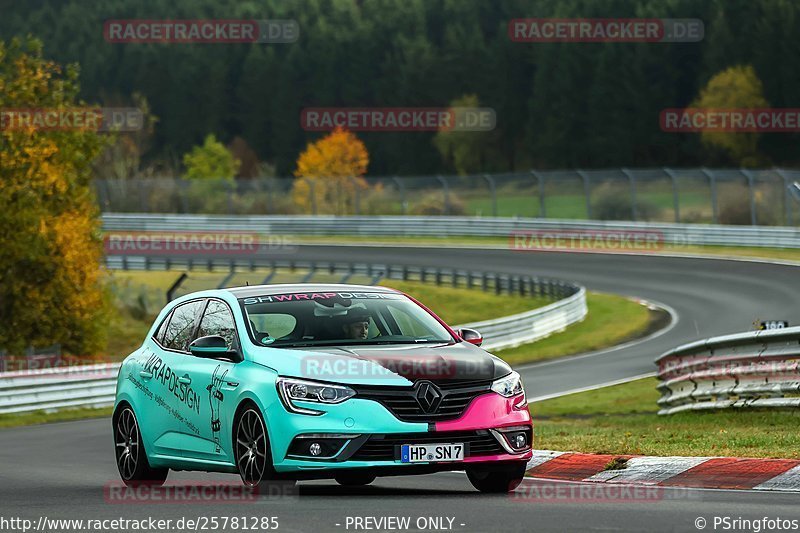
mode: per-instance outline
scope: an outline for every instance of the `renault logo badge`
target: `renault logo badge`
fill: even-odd
[[[416,400],[423,412],[428,413],[434,413],[438,408],[441,403],[443,396],[439,388],[434,384],[428,381],[422,381],[417,384],[416,391]]]

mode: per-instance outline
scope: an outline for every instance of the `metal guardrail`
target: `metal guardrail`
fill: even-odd
[[[658,367],[657,376],[660,381],[657,387],[661,393],[659,414],[666,415],[685,411],[753,407],[776,408],[800,408],[800,326],[781,329],[751,332],[716,337],[691,343],[677,348],[659,357],[656,361]]]
[[[509,239],[509,245],[513,246],[517,235],[525,236],[529,232],[589,232],[644,232],[653,237],[655,245],[689,246],[697,245],[773,247],[784,248],[800,248],[800,228],[767,226],[731,226],[725,225],[583,221],[521,218],[367,216],[306,216],[302,215],[262,216],[127,214],[105,213],[103,217],[103,229],[108,232],[254,232],[265,236],[294,235],[423,236],[441,237],[452,236],[502,237]]]
[[[117,374],[120,363],[66,367],[60,367],[28,371],[20,371],[0,373],[0,414],[19,413],[41,410],[54,410],[73,407],[102,407],[114,404]]]
[[[525,343],[533,342],[548,336],[555,332],[563,330],[568,326],[584,319],[588,311],[586,301],[586,290],[582,287],[574,294],[564,299],[544,307],[527,312],[498,319],[467,324],[460,326],[476,329],[482,333],[484,337],[483,347],[487,350],[498,350],[515,347]]]
[[[495,350],[515,346],[545,337],[583,319],[587,313],[585,289],[577,285],[551,280],[530,277],[434,268],[398,267],[375,265],[343,265],[314,263],[315,267],[333,272],[339,270],[355,273],[367,273],[378,278],[383,276],[399,279],[416,279],[454,286],[462,286],[499,292],[513,292],[561,299],[544,307],[527,312],[491,320],[456,326],[477,328],[484,336],[484,349]],[[28,412],[38,410],[53,410],[72,407],[102,407],[114,404],[116,377],[119,368],[118,364],[111,364],[0,373],[0,414]]]

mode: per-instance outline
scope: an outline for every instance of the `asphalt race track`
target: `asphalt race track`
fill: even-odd
[[[280,531],[365,531],[346,526],[348,517],[411,517],[411,531],[418,530],[415,521],[421,517],[451,517],[450,531],[571,531],[600,530],[697,531],[696,519],[703,517],[708,531],[714,531],[713,517],[756,519],[800,519],[800,495],[745,491],[669,490],[634,499],[613,494],[589,498],[581,497],[581,484],[536,482],[509,496],[485,496],[474,491],[463,474],[451,473],[419,477],[384,478],[365,488],[347,489],[330,482],[301,482],[299,495],[256,503],[209,501],[201,503],[168,504],[150,501],[122,504],[106,502],[105,485],[119,482],[113,458],[110,421],[93,420],[0,430],[0,517],[42,518],[148,518],[278,516]],[[635,296],[670,306],[677,313],[678,323],[660,336],[628,347],[560,361],[527,366],[522,369],[529,398],[595,385],[654,371],[653,358],[683,342],[714,335],[749,330],[754,319],[785,319],[796,325],[798,312],[797,284],[800,274],[798,267],[765,263],[664,257],[561,253],[530,253],[483,249],[451,249],[353,246],[301,246],[295,259],[408,264],[466,268],[553,277],[580,282],[592,290]],[[194,481],[238,481],[236,476],[183,472],[170,474],[168,484],[189,488]],[[423,529],[438,531],[448,530],[448,520],[444,527]]]

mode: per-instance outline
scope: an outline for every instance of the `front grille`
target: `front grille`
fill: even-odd
[[[432,412],[425,412],[416,399],[416,389],[412,387],[380,387],[354,386],[358,397],[379,402],[383,405],[400,420],[410,422],[435,422],[456,419],[462,414],[469,403],[476,397],[490,391],[491,381],[475,381],[454,380],[437,382],[436,386],[440,389],[442,396],[441,402],[436,410]]]
[[[394,461],[400,459],[400,446],[404,444],[412,444],[465,443],[465,457],[496,455],[506,453],[494,437],[486,430],[478,430],[476,431],[460,431],[429,433],[417,433],[374,435],[369,438],[350,459],[354,460],[375,461]]]

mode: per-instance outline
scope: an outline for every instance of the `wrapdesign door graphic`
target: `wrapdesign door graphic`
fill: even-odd
[[[229,370],[222,370],[222,365],[217,365],[212,374],[211,382],[207,387],[209,399],[211,416],[211,428],[216,451],[218,454],[221,450],[219,437],[221,428],[220,413],[220,405],[224,398],[224,394],[220,389]]]

